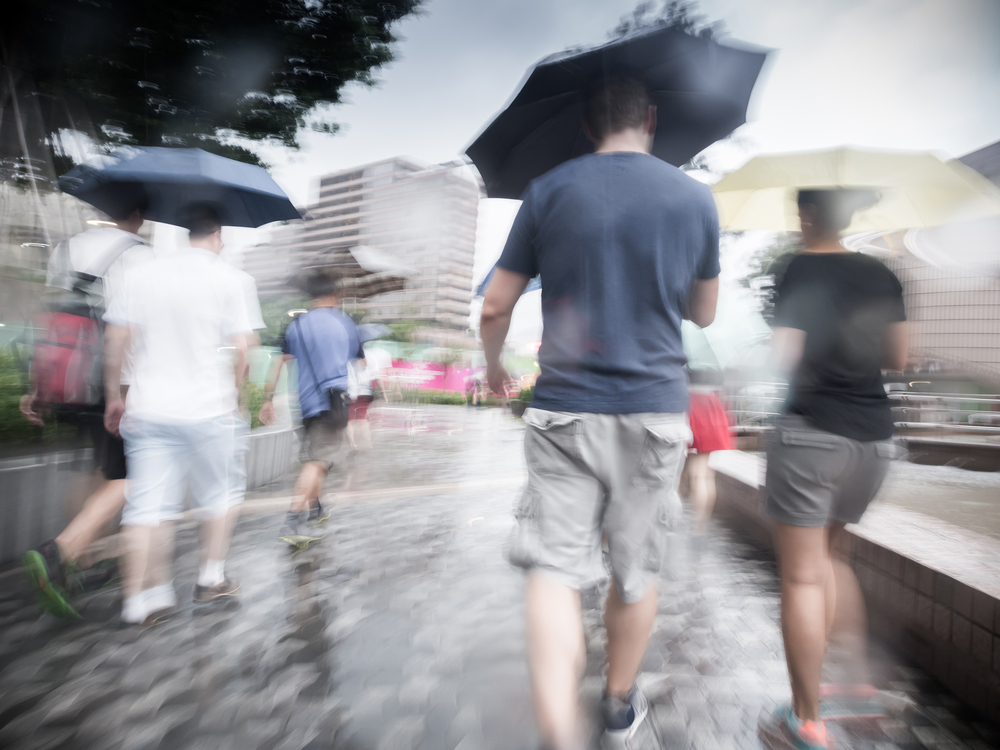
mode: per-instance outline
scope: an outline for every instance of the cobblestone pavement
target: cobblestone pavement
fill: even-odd
[[[524,657],[520,574],[508,567],[501,555],[523,471],[520,424],[498,412],[442,408],[422,410],[399,428],[387,421],[375,434],[377,451],[357,456],[342,490],[380,490],[372,500],[336,506],[325,542],[293,557],[276,538],[280,514],[244,516],[238,527],[227,569],[243,583],[242,599],[229,604],[195,606],[191,601],[197,558],[196,533],[190,526],[179,533],[175,584],[183,605],[174,619],[146,630],[117,628],[118,592],[104,591],[80,603],[84,621],[70,625],[40,614],[23,591],[4,591],[0,598],[0,748],[142,748],[420,750],[536,747]],[[756,716],[788,695],[778,623],[778,592],[773,564],[717,526],[701,544],[676,536],[669,566],[660,578],[660,612],[642,671],[653,708],[637,748],[757,748]],[[965,745],[980,750],[997,742],[991,728],[973,721],[920,670],[898,663],[876,645],[874,667],[879,687],[910,694],[879,725],[834,728],[839,746],[879,750],[923,747],[944,750]],[[592,710],[600,693],[604,635],[600,620],[601,589],[584,595],[589,659],[581,697]],[[448,489],[473,478],[481,489]]]

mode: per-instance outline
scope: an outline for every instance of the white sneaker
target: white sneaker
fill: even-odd
[[[630,705],[633,712],[633,719],[629,726],[615,729],[605,728],[600,741],[602,750],[626,750],[633,747],[633,741],[639,727],[648,714],[648,700],[636,684],[631,691]],[[608,719],[609,709],[612,709],[611,702],[617,700],[605,697],[602,703],[606,723]]]

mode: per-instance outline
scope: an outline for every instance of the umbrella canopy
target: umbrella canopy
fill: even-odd
[[[308,291],[308,278],[310,274],[320,271],[334,271],[341,276],[343,293],[344,298],[362,299],[385,293],[405,290],[406,280],[417,274],[415,270],[403,264],[393,256],[386,252],[378,249],[360,245],[350,248],[339,248],[324,255],[322,265],[316,265],[303,268],[287,282],[291,287]]]
[[[678,167],[745,122],[747,104],[767,53],[733,47],[665,27],[633,34],[597,47],[561,52],[542,59],[529,71],[509,105],[491,121],[466,150],[480,172],[490,198],[519,198],[530,181],[571,158],[592,152],[593,146],[583,131],[584,91],[594,80],[610,74],[629,75],[647,84],[657,109],[657,127],[652,154]]]
[[[957,161],[943,161],[931,153],[878,151],[843,147],[831,150],[754,157],[738,170],[722,178],[713,188],[722,228],[732,231],[753,230],[800,231],[796,199],[798,189],[864,188],[877,191],[881,198],[874,205],[857,213],[845,233],[928,227],[955,221],[970,220],[1000,214],[1000,188],[970,168]]]
[[[299,219],[300,215],[287,196],[263,168],[212,154],[198,148],[182,149],[155,147],[123,147],[91,163],[80,164],[59,178],[58,183],[61,190],[106,212],[114,212],[123,185],[145,189],[150,205],[144,217],[149,220],[176,225],[179,209],[192,202],[205,202],[214,206],[226,226],[257,227],[275,221]]]

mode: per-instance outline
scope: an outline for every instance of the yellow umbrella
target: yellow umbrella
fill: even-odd
[[[831,150],[771,155],[754,157],[739,169],[722,178],[713,188],[722,228],[730,231],[753,230],[800,231],[796,200],[797,189],[862,188],[876,190],[881,197],[876,204],[856,214],[846,233],[928,227],[953,222],[1000,215],[1000,189],[976,171],[957,161],[944,161],[932,154],[924,152],[894,152],[843,147]]]

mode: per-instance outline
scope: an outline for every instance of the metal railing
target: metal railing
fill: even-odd
[[[890,391],[888,394],[897,428],[904,430],[935,430],[985,435],[1000,435],[1000,394],[967,394]],[[751,433],[770,429],[787,395],[787,384],[778,382],[728,384],[726,389],[729,411],[738,432]]]

